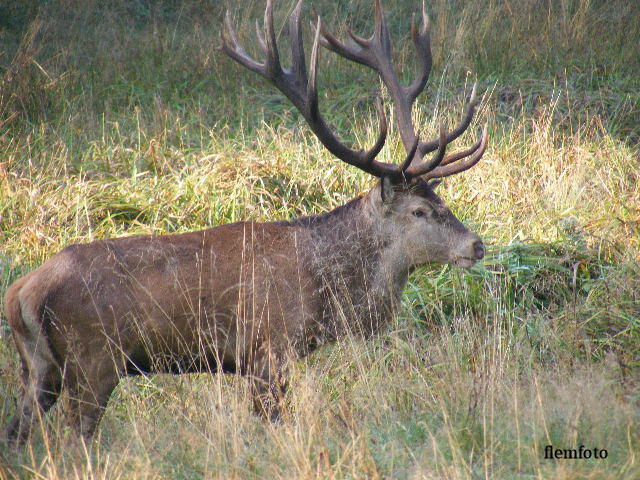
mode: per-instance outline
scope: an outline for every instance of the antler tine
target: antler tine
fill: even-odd
[[[370,39],[365,39],[357,35],[349,28],[348,27],[347,33],[352,40],[359,45],[364,48],[365,48],[369,45]]]
[[[400,164],[400,168],[402,175],[406,181],[406,171],[411,164],[415,154],[417,148],[419,143],[419,139],[417,136],[412,146],[401,165]]]
[[[479,102],[479,99],[476,93],[477,87],[477,83],[474,83],[469,101],[466,108],[465,116],[457,127],[448,134],[447,139],[448,144],[460,136],[468,128],[475,114],[475,109]],[[419,155],[424,156],[424,155],[433,151],[438,147],[438,140],[434,140],[429,142],[423,142],[419,147]]]
[[[224,21],[225,27],[222,32],[222,43],[219,48],[236,61],[250,70],[257,73],[264,75],[264,64],[259,63],[249,56],[239,42],[237,35],[232,25],[229,11],[227,10]]]
[[[447,155],[440,163],[440,166],[444,166],[455,162],[459,160],[467,157],[471,155],[479,149],[482,143],[482,137],[481,135],[477,142],[471,147],[467,149]]]
[[[352,48],[348,48],[323,26],[322,28],[320,42],[322,46],[333,52],[337,53],[347,59],[367,66],[371,66]]]
[[[421,179],[428,180],[436,178],[441,178],[453,175],[469,169],[475,165],[482,157],[486,149],[488,142],[488,135],[487,124],[485,124],[483,128],[478,147],[470,157],[465,160],[458,162],[456,161],[463,157],[457,158],[445,165],[441,165],[427,173],[422,175]],[[458,156],[457,154],[453,154],[452,157]]]
[[[255,23],[256,31],[256,36],[258,40],[259,45],[262,51],[266,56],[268,51],[268,50],[266,42],[258,20],[256,19]]]
[[[310,115],[315,118],[319,117],[317,86],[317,78],[318,50],[320,34],[322,26],[321,16],[318,16],[316,30],[311,54],[309,76],[307,86],[307,97]]]
[[[415,22],[415,13],[412,17],[411,31],[412,37],[418,58],[419,62],[418,72],[414,80],[411,85],[405,88],[410,104],[413,104],[416,99],[425,87],[429,77],[432,65],[432,56],[430,44],[430,23],[426,12],[426,8],[423,1],[422,11],[421,27],[419,31]]]
[[[267,49],[266,58],[266,71],[268,76],[273,77],[277,76],[282,73],[282,72],[276,40],[275,32],[273,24],[273,0],[267,0],[267,3],[264,16],[264,23],[265,37]]]
[[[446,129],[442,123],[440,127],[438,142],[438,150],[434,156],[430,160],[414,166],[408,169],[406,175],[410,177],[416,177],[421,176],[437,168],[444,159],[447,145],[447,138]]]
[[[289,31],[291,46],[291,58],[292,63],[291,70],[299,82],[302,84],[307,75],[302,37],[300,30],[301,24],[301,15],[303,0],[299,0],[289,19]]]
[[[384,79],[382,72],[383,70],[383,63],[390,63],[390,57],[391,51],[389,34],[379,0],[376,0],[375,8],[376,10],[374,31],[371,37],[367,39],[361,38],[348,29],[347,33],[355,44],[349,45],[342,42],[324,28],[322,30],[322,45],[326,48],[350,60],[360,63],[373,69]]]
[[[377,41],[380,48],[385,57],[391,59],[391,45],[389,32],[387,27],[380,0],[375,0],[375,24],[374,33],[370,41],[371,42]]]
[[[365,50],[371,41],[371,39],[364,39],[356,35],[349,28],[347,32],[350,37],[357,45],[346,45],[338,39],[323,26],[322,29],[320,42],[322,46],[335,53],[337,53],[347,59],[369,67],[375,70],[376,68],[374,63]]]
[[[379,134],[375,144],[369,151],[367,155],[368,159],[368,164],[373,164],[374,162],[381,165],[386,165],[374,160],[382,149],[385,143],[388,132],[388,125],[385,110],[382,102],[379,97],[376,102],[379,120]],[[379,175],[374,173],[375,176],[382,176],[382,171]],[[397,167],[394,164],[393,167]]]

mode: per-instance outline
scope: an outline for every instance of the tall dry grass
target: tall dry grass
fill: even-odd
[[[485,263],[466,273],[440,266],[424,269],[411,278],[400,317],[372,342],[349,337],[296,364],[288,400],[290,415],[278,424],[265,423],[251,413],[242,379],[220,375],[158,376],[123,381],[114,394],[96,440],[86,444],[74,437],[55,410],[35,440],[17,453],[0,449],[0,478],[638,478],[638,421],[640,206],[638,182],[640,12],[635,2],[571,0],[505,2],[461,1],[429,3],[435,63],[429,86],[415,111],[425,137],[436,134],[440,119],[455,125],[471,82],[477,79],[484,95],[478,122],[489,121],[491,144],[482,164],[442,187],[442,197],[491,246]],[[70,243],[137,233],[168,233],[193,230],[241,219],[267,221],[329,210],[369,187],[371,179],[331,158],[279,94],[214,51],[225,4],[203,2],[55,2],[0,3],[0,289]],[[346,140],[366,146],[376,137],[373,104],[379,85],[370,73],[322,53],[321,107]],[[5,323],[0,323],[0,420],[12,414],[19,386],[17,355]],[[341,33],[348,24],[357,32],[370,31],[370,2],[313,2],[325,21]],[[408,79],[413,73],[407,21],[415,6],[407,2],[385,2],[398,61]],[[542,457],[545,445],[607,448],[607,460],[549,461]],[[228,5],[243,24],[242,38],[252,38],[252,19],[261,17],[262,2]],[[396,137],[383,153],[385,162],[403,157]],[[292,5],[281,3],[276,14],[282,21]],[[470,143],[475,131],[457,142]]]

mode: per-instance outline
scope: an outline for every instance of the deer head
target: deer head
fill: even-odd
[[[410,86],[401,85],[392,63],[390,36],[379,0],[375,1],[375,31],[368,40],[348,31],[351,42],[345,44],[327,30],[318,15],[308,72],[301,33],[301,13],[303,1],[299,1],[289,18],[289,32],[291,43],[291,67],[287,69],[281,65],[273,23],[273,0],[267,0],[263,30],[256,23],[257,41],[266,58],[261,63],[249,56],[241,44],[231,22],[230,13],[226,14],[221,49],[234,60],[270,81],[290,100],[303,116],[317,137],[334,156],[380,179],[367,197],[372,215],[382,235],[396,240],[398,248],[402,248],[409,267],[429,263],[448,263],[468,267],[484,256],[484,247],[480,239],[463,226],[433,190],[440,179],[467,170],[478,162],[486,150],[488,138],[486,124],[476,145],[462,151],[446,154],[447,146],[467,129],[473,118],[478,101],[474,84],[463,120],[450,132],[442,125],[437,139],[425,142],[419,139],[411,114],[413,104],[426,85],[432,65],[428,17],[423,5],[420,26],[412,19],[411,32],[418,59],[418,73]],[[319,112],[316,75],[320,45],[347,59],[371,68],[380,76],[393,102],[395,124],[407,154],[401,164],[387,163],[375,160],[386,140],[388,128],[384,107],[378,102],[380,123],[377,141],[369,150],[354,150],[340,142]],[[426,160],[427,154],[434,154]]]

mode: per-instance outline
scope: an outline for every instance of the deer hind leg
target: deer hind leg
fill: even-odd
[[[93,358],[75,359],[72,363],[68,363],[64,379],[64,386],[68,393],[68,399],[67,412],[69,425],[80,433],[84,437],[88,439],[92,437],[103,415],[112,392],[118,383],[122,369],[117,367],[116,363],[111,357],[97,354]]]
[[[16,412],[4,431],[4,438],[11,444],[19,445],[29,438],[37,424],[41,426],[44,415],[55,403],[59,396],[62,378],[58,365],[53,361],[48,347],[41,337],[38,342],[22,338],[17,341],[22,363],[22,386],[23,392],[18,404]]]

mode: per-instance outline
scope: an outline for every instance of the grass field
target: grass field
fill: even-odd
[[[18,452],[0,444],[0,478],[93,479],[217,478],[640,479],[640,2],[619,0],[436,0],[428,3],[435,65],[428,86],[414,111],[424,137],[435,137],[441,119],[450,127],[458,123],[471,84],[477,80],[483,100],[474,126],[456,145],[471,145],[479,125],[488,121],[490,145],[480,165],[446,181],[439,193],[451,208],[487,242],[488,256],[468,272],[435,265],[412,274],[399,317],[371,342],[348,337],[296,364],[288,401],[290,413],[279,423],[266,423],[251,412],[243,379],[225,375],[153,376],[120,382],[94,441],[82,444],[54,410],[42,434]],[[230,7],[246,45],[252,45],[254,18],[262,18],[263,2],[149,1],[0,1],[0,291],[68,244],[141,233],[160,234],[195,230],[243,219],[265,221],[328,211],[371,187],[373,179],[331,157],[280,93],[215,50],[225,9]],[[323,51],[320,63],[320,107],[347,143],[371,146],[376,134],[375,100],[381,87],[372,73]],[[0,322],[0,422],[4,424],[15,409],[19,385],[17,353],[4,318]],[[347,24],[360,34],[371,32],[373,2],[315,0],[312,6],[342,35]],[[419,2],[384,1],[402,77],[412,79],[414,63],[408,23]],[[545,460],[544,446],[607,449],[607,459]],[[400,162],[404,152],[394,131],[381,159]],[[277,24],[281,26],[293,5],[283,0],[277,4]],[[312,18],[310,1],[304,15]]]

